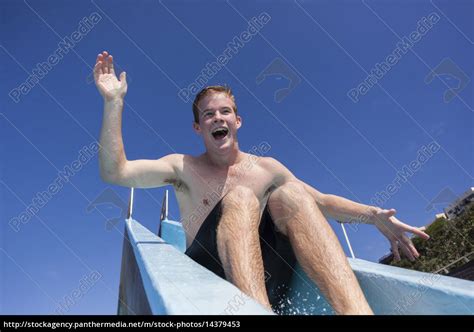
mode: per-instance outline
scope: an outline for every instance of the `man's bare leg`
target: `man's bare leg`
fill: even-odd
[[[217,245],[219,257],[222,263],[227,279],[249,296],[256,300],[271,311],[271,306],[266,292],[264,270],[259,237],[260,209],[260,205],[258,199],[250,188],[238,186],[224,196],[222,203],[222,215],[217,230]]]
[[[278,230],[288,236],[297,260],[307,274],[318,286],[338,314],[373,314],[368,304],[338,240],[335,234],[310,194],[306,192],[303,186],[296,182],[290,182],[274,190],[270,196],[268,201],[270,213]]]

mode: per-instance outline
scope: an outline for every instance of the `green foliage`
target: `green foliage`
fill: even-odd
[[[389,265],[425,272],[433,272],[474,251],[474,204],[471,204],[462,215],[449,221],[440,217],[428,227],[426,233],[431,237],[427,241],[415,236],[412,240],[420,255],[416,261],[412,262],[402,256],[402,260],[397,263],[394,259]],[[451,270],[466,263],[463,259],[448,268]],[[440,274],[445,273],[442,270]]]

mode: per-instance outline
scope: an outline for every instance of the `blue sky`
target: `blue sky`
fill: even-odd
[[[397,173],[410,165],[428,145],[439,147],[383,202],[384,207],[397,209],[400,220],[419,226],[431,222],[444,203],[429,211],[425,208],[444,189],[458,195],[472,185],[473,164],[473,53],[474,27],[472,21],[473,2],[464,1],[391,1],[301,1],[297,2],[151,1],[22,1],[2,0],[1,5],[1,22],[0,199],[0,314],[53,314],[60,303],[79,289],[83,293],[67,307],[67,314],[116,314],[122,243],[123,219],[110,231],[105,228],[106,219],[120,216],[118,207],[103,205],[90,212],[86,211],[87,205],[109,186],[126,202],[130,191],[126,188],[106,185],[99,177],[97,153],[80,158],[80,151],[98,139],[102,120],[102,100],[94,85],[87,81],[98,52],[106,50],[113,54],[117,65],[127,72],[129,86],[123,118],[123,136],[128,159],[152,159],[174,152],[197,155],[203,152],[203,144],[192,130],[191,104],[178,96],[179,90],[193,83],[207,64],[216,60],[236,37],[246,39],[208,81],[208,85],[225,83],[232,86],[243,121],[239,134],[240,148],[246,152],[266,141],[271,147],[267,154],[280,160],[298,177],[322,191],[366,203],[396,180]],[[347,228],[357,258],[375,261],[388,251],[388,242],[371,225]],[[422,31],[399,58],[378,81],[354,102],[347,94],[352,89],[357,89],[373,68],[395,52],[399,41],[418,29]],[[164,188],[137,191],[134,217],[151,230],[156,231]],[[19,223],[17,218],[57,179],[59,171],[78,160],[83,162],[37,212]],[[35,68],[57,52],[59,42],[67,37],[75,39],[68,52],[50,60],[54,63],[36,83],[24,85]],[[259,19],[264,15],[271,19],[259,27],[258,34],[242,36],[252,18]],[[268,76],[258,85],[256,79],[267,67],[280,63],[280,75]],[[288,76],[292,72],[296,84],[282,100],[275,101],[275,91],[289,86]],[[461,91],[450,101],[444,99],[444,92],[463,83]],[[177,203],[172,192],[170,206],[171,218],[179,219]],[[348,255],[339,224],[331,222]],[[439,75],[428,84],[424,79],[437,67]],[[89,281],[99,274],[99,281]]]

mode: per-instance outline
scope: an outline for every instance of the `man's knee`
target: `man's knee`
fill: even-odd
[[[293,181],[292,182],[288,182],[274,190],[271,194],[268,200],[268,204],[273,221],[279,230],[284,234],[287,234],[286,229],[289,222],[296,218],[297,214],[307,211],[307,208],[314,208],[314,200],[301,183]]]
[[[234,234],[241,232],[258,229],[260,210],[260,203],[254,192],[249,188],[242,186],[237,186],[226,194],[222,200],[222,214],[218,229],[218,231],[225,232],[230,232]]]
[[[222,201],[223,209],[231,209],[239,211],[244,212],[251,210],[259,209],[260,204],[258,199],[252,189],[239,185],[229,191],[224,197]]]
[[[279,187],[273,191],[269,197],[268,203],[270,207],[276,210],[290,210],[295,213],[299,208],[306,204],[310,204],[314,202],[310,194],[309,194],[301,183],[293,181],[284,184]]]

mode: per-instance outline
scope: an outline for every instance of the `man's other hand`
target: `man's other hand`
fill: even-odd
[[[401,249],[405,256],[412,261],[413,261],[420,256],[413,243],[409,237],[404,233],[408,232],[416,235],[423,239],[428,240],[430,236],[424,232],[425,227],[415,227],[405,224],[395,217],[396,211],[395,209],[378,209],[378,210],[373,217],[374,224],[378,229],[389,241],[391,245],[391,249],[394,256],[395,260],[400,260],[400,256],[399,249]]]
[[[122,72],[120,75],[120,80],[117,79],[114,69],[113,61],[113,57],[105,51],[102,54],[98,54],[95,66],[93,71],[95,83],[100,93],[104,98],[105,101],[110,101],[116,99],[123,99],[127,92],[127,88],[126,73]]]

